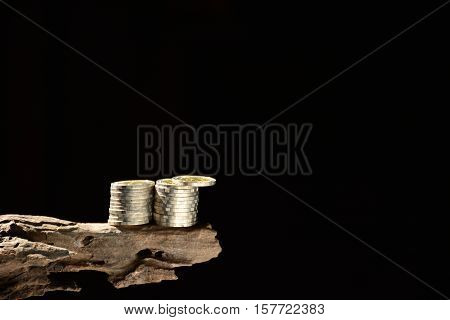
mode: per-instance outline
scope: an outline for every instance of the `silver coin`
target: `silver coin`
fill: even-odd
[[[137,208],[122,208],[110,207],[109,210],[110,213],[127,214],[132,214],[149,212],[151,211],[151,207]]]
[[[179,187],[168,187],[156,186],[155,189],[157,191],[162,191],[167,192],[171,191],[186,192],[193,192],[198,191],[198,188],[196,187],[181,186]]]
[[[169,187],[178,186],[183,187],[183,185],[181,183],[176,181],[177,180],[172,179],[168,178],[170,179],[161,179],[157,180],[155,186],[162,186]]]
[[[139,222],[127,222],[113,221],[109,221],[108,219],[108,223],[109,225],[118,226],[125,225],[123,226],[130,225],[128,226],[135,225],[143,225],[151,223],[149,222],[151,221]]]
[[[169,186],[171,187],[165,186],[161,186],[157,185],[154,189],[158,191],[158,190],[163,191],[172,191],[187,192],[198,191],[199,188],[197,187],[185,186]]]
[[[135,220],[139,220],[148,219],[151,217],[151,213],[149,213],[147,214],[126,215],[114,214],[109,214],[109,218],[115,218],[119,220],[125,219],[128,220],[132,219]]]
[[[124,201],[136,201],[148,199],[153,198],[153,195],[148,193],[136,194],[121,194],[111,193],[110,198],[110,199]]]
[[[151,203],[137,204],[111,204],[111,202],[109,208],[126,209],[143,208],[151,206]]]
[[[181,191],[177,190],[173,190],[167,191],[161,190],[157,190],[156,193],[159,196],[193,196],[198,194],[198,191],[196,190],[190,190],[192,191],[184,190]]]
[[[195,187],[207,187],[212,186],[216,184],[216,180],[214,178],[202,176],[194,176],[185,175],[181,176],[177,176],[172,179],[176,181],[183,185]]]
[[[126,201],[110,200],[110,204],[119,205],[131,205],[135,204],[138,205],[142,205],[150,203],[154,202],[153,201],[153,199],[147,199],[149,200],[137,201]]]
[[[154,186],[155,184],[155,182],[151,180],[126,180],[122,181],[119,181],[111,183],[111,187],[131,187],[150,186]]]
[[[154,205],[154,209],[157,210],[171,212],[188,212],[197,211],[197,206],[185,207],[171,207]]]
[[[167,211],[156,209],[154,211],[153,209],[153,214],[162,215],[160,216],[177,217],[183,218],[188,217],[197,216],[198,212],[197,210],[193,211],[187,211],[183,212],[179,211],[178,212],[172,211]]]
[[[143,222],[151,220],[151,218],[147,216],[148,217],[136,218],[123,218],[111,216],[109,217],[109,221],[114,221],[131,222]]]
[[[117,202],[123,202],[127,203],[132,202],[141,202],[150,201],[154,198],[152,197],[147,197],[149,196],[141,197],[121,197],[111,196],[110,199],[110,201]]]
[[[130,205],[137,204],[137,205],[141,204],[145,204],[152,203],[153,201],[153,199],[148,199],[136,201],[129,201],[121,200],[123,201],[110,199],[110,204],[121,205]]]
[[[189,201],[183,200],[185,201],[177,201],[161,200],[159,199],[152,202],[157,205],[167,205],[171,207],[177,206],[177,205],[181,207],[186,206],[190,206],[197,205],[198,203],[198,199],[193,200]]]
[[[182,198],[198,198],[198,193],[168,193],[170,194],[164,193],[159,193],[155,195],[155,198],[168,199],[177,198],[175,199]]]
[[[157,218],[162,217],[166,217],[172,219],[190,219],[198,216],[198,213],[196,212],[175,213],[171,212],[155,211],[154,211],[153,214],[153,216]]]
[[[149,219],[145,220],[125,220],[109,219],[108,222],[111,223],[116,223],[133,224],[146,224],[151,222],[152,220]]]
[[[163,198],[157,197],[159,198],[155,198],[153,202],[164,203],[178,204],[197,203],[199,202],[199,197],[193,197],[167,198]]]
[[[110,197],[110,201],[129,202],[134,202],[147,201],[154,198],[152,195],[150,195],[146,194],[148,195],[138,196],[123,196],[111,195]]]
[[[132,222],[141,222],[146,221],[152,219],[148,216],[138,217],[118,217],[110,215],[109,216],[109,220],[114,221]]]
[[[165,222],[184,223],[195,222],[197,221],[197,217],[192,217],[180,219],[180,218],[177,219],[170,217],[169,218],[165,217],[158,216],[154,216],[154,220],[156,221]]]
[[[109,214],[110,218],[112,216],[120,218],[133,218],[150,217],[151,215],[151,213],[149,212],[147,213],[129,214],[111,213]]]
[[[197,187],[185,186],[181,185],[175,186],[168,186],[156,185],[154,188],[154,190],[170,191],[170,190],[187,191],[199,189]]]
[[[122,194],[145,193],[151,193],[153,190],[153,188],[148,188],[130,189],[119,189],[111,188],[110,191],[110,193]]]
[[[118,214],[143,214],[149,212],[151,212],[151,207],[137,208],[122,208],[110,207],[109,209],[109,213]]]
[[[169,218],[175,219],[176,218],[185,219],[194,217],[198,216],[198,211],[184,212],[174,212],[160,211],[154,210],[153,213],[153,215],[161,216],[165,216]]]
[[[138,207],[131,207],[121,208],[111,207],[110,206],[109,211],[118,212],[129,212],[131,213],[136,212],[140,212],[138,211],[144,212],[148,211],[151,207],[149,204],[148,206]]]
[[[196,224],[198,222],[182,223],[169,223],[161,221],[156,221],[155,219],[155,223],[160,226],[167,227],[190,227]]]
[[[181,213],[176,214],[172,213],[162,212],[154,211],[153,214],[153,216],[155,219],[165,217],[166,219],[185,220],[189,220],[198,217],[198,216],[197,212]]]
[[[151,194],[146,192],[146,193],[139,194],[137,193],[127,193],[129,194],[123,193],[113,193],[112,191],[111,196],[111,198],[114,199],[146,199],[151,198],[154,196]]]
[[[111,204],[109,205],[109,209],[116,210],[144,210],[151,207],[151,204],[149,203],[141,205],[139,205],[131,204],[133,205],[115,205]]]
[[[110,216],[123,217],[128,217],[132,218],[135,217],[147,217],[151,216],[151,212],[135,213],[128,213],[124,214],[120,213],[116,213],[112,212],[114,213],[109,213]]]
[[[142,189],[144,190],[136,190],[132,191],[126,190],[128,191],[116,190],[110,190],[110,195],[117,196],[150,196],[153,194],[153,190],[146,190]]]
[[[197,208],[168,208],[157,206],[155,206],[153,207],[154,211],[163,212],[178,212],[182,213],[193,212],[197,212]]]
[[[142,186],[144,187],[132,188],[118,188],[112,187],[110,188],[110,192],[121,193],[131,193],[148,192],[152,192],[154,188],[153,186],[149,187],[150,186]]]
[[[194,209],[198,208],[198,204],[197,203],[191,204],[180,204],[176,205],[160,203],[154,203],[153,207],[158,207],[164,209]]]
[[[149,207],[144,207],[146,208],[128,209],[122,209],[110,208],[109,211],[110,213],[117,214],[123,214],[121,215],[127,214],[131,214],[129,215],[136,214],[145,214],[151,212],[151,208]]]
[[[112,216],[120,218],[137,218],[135,219],[142,218],[147,218],[151,216],[151,213],[149,212],[147,213],[129,214],[111,213],[109,214],[110,218]]]
[[[116,188],[112,187],[110,188],[110,192],[121,193],[131,193],[148,192],[152,192],[154,188],[153,185],[152,187],[148,187],[130,188]]]
[[[168,209],[193,209],[198,208],[198,203],[189,203],[177,204],[173,204],[156,202],[153,205],[153,207],[157,207],[163,209],[167,208]]]
[[[199,203],[199,199],[197,198],[188,199],[186,200],[185,198],[177,199],[162,199],[158,198],[153,201],[153,203],[161,204],[174,205],[186,205],[197,204]]]
[[[111,214],[133,215],[134,214],[147,214],[151,211],[149,209],[147,210],[134,210],[136,211],[130,210],[126,210],[114,209],[110,209],[109,212]]]
[[[182,217],[175,216],[157,215],[154,214],[153,217],[154,220],[174,221],[177,222],[183,222],[196,220],[198,218],[197,215],[186,216]]]

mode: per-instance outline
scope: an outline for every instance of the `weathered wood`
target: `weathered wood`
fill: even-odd
[[[55,280],[52,274],[63,272],[76,272],[84,270],[92,270],[106,273],[110,282],[117,288],[122,288],[127,286],[159,282],[163,280],[176,280],[175,268],[205,262],[218,256],[222,250],[214,232],[209,225],[197,226],[189,228],[165,228],[152,225],[121,227],[116,227],[103,223],[77,223],[44,216],[16,215],[0,215],[0,299],[20,299],[32,296],[42,295],[46,292],[55,290],[78,291],[82,289],[75,283],[62,283]]]

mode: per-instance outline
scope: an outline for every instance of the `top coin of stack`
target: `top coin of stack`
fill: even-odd
[[[111,193],[108,224],[113,225],[140,225],[149,223],[151,220],[151,209],[153,197],[153,190],[155,183],[150,180],[130,180],[126,181],[122,181],[111,183]]]
[[[198,187],[214,185],[215,180],[207,177],[189,176],[181,176],[171,179],[163,179],[156,181],[156,188],[153,218],[158,225],[172,227],[188,227],[196,224],[198,211],[199,193]]]
[[[181,176],[177,176],[172,179],[176,181],[176,182],[186,186],[199,187],[205,187],[214,186],[216,182],[214,178],[202,176],[195,176],[183,175]]]

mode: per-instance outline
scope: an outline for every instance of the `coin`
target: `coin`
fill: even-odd
[[[127,213],[145,212],[147,212],[150,207],[150,205],[148,206],[143,207],[125,208],[120,208],[110,207],[109,211]]]
[[[161,221],[156,221],[155,219],[156,224],[160,226],[167,227],[190,227],[196,224],[197,222],[180,223],[167,222]]]
[[[174,203],[176,204],[170,203],[166,203],[155,201],[153,205],[153,207],[168,208],[198,208],[198,202],[180,203]]]
[[[212,186],[216,184],[216,180],[214,178],[202,176],[196,176],[185,175],[181,176],[177,176],[172,179],[176,181],[183,185],[197,187],[207,187]]]
[[[125,216],[110,214],[109,217],[110,220],[127,221],[139,221],[151,219],[151,216],[147,215],[129,216]]]
[[[198,210],[184,211],[168,211],[159,209],[155,209],[154,211],[153,209],[153,214],[157,214],[162,215],[173,217],[178,217],[183,218],[191,216],[195,216],[198,214]]]
[[[123,199],[121,200],[114,199],[110,199],[110,204],[121,205],[131,205],[135,204],[138,205],[142,204],[151,203],[153,202],[153,199],[142,200],[136,201],[127,201]]]
[[[170,196],[159,196],[155,197],[155,201],[172,202],[182,202],[197,201],[199,200],[199,196],[197,194],[196,196],[184,197],[176,196],[178,197]]]
[[[198,188],[196,187],[191,186],[175,185],[169,185],[169,186],[157,184],[155,187],[155,190],[178,190],[182,191],[187,190],[185,191],[192,190],[198,190]]]
[[[111,188],[118,188],[122,187],[131,188],[148,187],[152,187],[155,186],[155,182],[151,180],[123,180],[125,181],[120,181],[114,182],[111,184]]]
[[[193,217],[196,217],[198,212],[197,211],[189,212],[176,212],[178,213],[171,212],[159,211],[155,210],[153,213],[153,216],[158,217],[162,216],[166,216],[167,218],[176,219],[189,219]],[[159,216],[154,216],[157,215]]]
[[[180,218],[170,217],[154,214],[154,217],[155,221],[170,222],[181,223],[197,221],[197,217],[196,216]]]
[[[130,209],[130,210],[142,208],[146,208],[152,205],[150,204],[152,203],[147,203],[145,204],[110,204],[110,208],[112,209],[121,210],[126,210]]]
[[[141,205],[118,205],[110,204],[109,208],[115,210],[128,210],[132,211],[141,210],[146,210],[146,209],[151,207],[151,203],[147,203],[149,204]]]
[[[147,223],[153,220],[149,218],[143,219],[119,219],[114,217],[110,217],[108,221],[113,222],[120,223],[118,222],[131,223]]]
[[[166,204],[158,202],[154,202],[154,207],[157,207],[171,209],[177,209],[192,208],[196,208],[198,207],[198,203],[194,203],[178,204],[175,205],[171,204]]]
[[[147,217],[151,216],[151,213],[146,212],[138,213],[122,213],[110,212],[110,217],[113,216],[125,218],[129,217],[132,218]]]
[[[169,199],[174,198],[178,199],[179,198],[188,198],[185,200],[189,200],[189,198],[198,198],[198,193],[163,193],[161,192],[156,194],[155,198]]]
[[[108,224],[115,226],[126,225],[144,225],[149,223],[151,221],[135,222],[124,222],[120,221],[108,220]]]
[[[113,197],[120,198],[124,197],[141,198],[147,198],[152,196],[151,191],[149,190],[144,190],[142,191],[110,191],[111,196]]]
[[[166,190],[156,189],[157,196],[158,195],[174,195],[179,196],[177,195],[186,196],[190,196],[194,195],[198,193],[198,190],[190,189],[192,190],[175,190],[177,189]]]
[[[171,178],[167,179],[160,179],[156,181],[156,186],[178,186],[183,187],[183,184],[173,179],[169,179]]]
[[[170,213],[164,212],[159,212],[155,211],[154,210],[153,215],[156,218],[165,217],[168,219],[189,219],[196,218],[197,216],[197,212],[179,213],[174,213],[168,212]]]
[[[156,205],[154,206],[155,210],[171,212],[188,212],[197,211],[197,207],[186,207],[182,208],[176,207],[170,207],[158,206]]]
[[[110,215],[109,218],[109,220],[121,221],[130,222],[140,222],[152,219],[148,215],[144,216],[136,217],[121,217]]]

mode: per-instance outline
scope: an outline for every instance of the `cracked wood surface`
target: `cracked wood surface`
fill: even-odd
[[[84,270],[98,271],[106,273],[110,282],[117,288],[177,279],[175,272],[176,267],[188,266],[208,261],[218,256],[221,250],[219,242],[216,238],[216,232],[208,225],[185,228],[168,228],[151,225],[119,227],[111,226],[105,223],[79,223],[42,216],[20,215],[0,215],[0,299],[21,299],[33,296],[38,296],[54,290],[77,291],[82,289],[74,282],[65,282],[55,279],[52,274],[63,272],[76,272]]]

